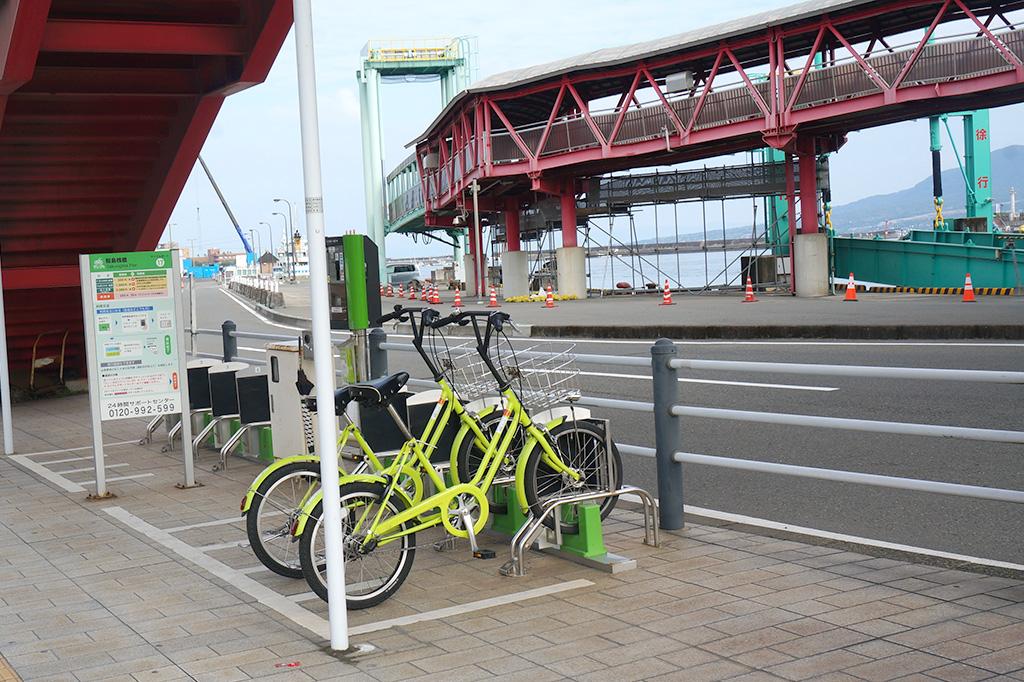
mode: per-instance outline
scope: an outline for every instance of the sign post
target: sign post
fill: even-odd
[[[80,267],[93,439],[96,491],[92,498],[110,497],[106,485],[102,425],[105,421],[181,413],[185,479],[182,487],[195,487],[191,424],[188,411],[188,393],[182,309],[180,253],[175,250],[81,255]]]

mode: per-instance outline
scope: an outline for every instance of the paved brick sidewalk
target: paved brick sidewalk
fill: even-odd
[[[681,533],[664,533],[661,548],[643,546],[640,514],[617,509],[606,529],[611,549],[639,559],[639,569],[611,576],[536,552],[529,555],[529,575],[518,580],[498,576],[499,561],[473,561],[464,546],[453,552],[418,551],[410,579],[396,597],[378,608],[351,614],[355,643],[374,647],[357,655],[333,656],[324,649],[325,604],[307,594],[305,585],[261,571],[244,542],[236,504],[258,466],[234,460],[226,473],[211,474],[212,453],[200,459],[201,488],[179,491],[180,455],[128,444],[112,446],[108,453],[114,500],[87,503],[84,492],[68,492],[65,480],[89,489],[88,451],[46,452],[85,444],[87,401],[79,397],[16,406],[20,458],[0,458],[0,654],[24,680],[248,680],[430,680],[519,679],[544,680],[889,679],[981,680],[996,677],[1024,680],[1024,583],[1014,579],[869,556],[845,548],[809,544],[694,523]],[[142,431],[139,422],[120,422],[110,427],[107,440],[121,442]],[[485,543],[504,555],[501,536],[487,533]],[[392,619],[429,617],[426,621],[398,625]],[[497,597],[508,602],[494,607],[478,601]],[[417,538],[421,546],[436,536]]]

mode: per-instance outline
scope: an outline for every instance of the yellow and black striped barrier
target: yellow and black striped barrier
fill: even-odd
[[[868,288],[867,293],[910,293],[934,295],[962,295],[964,291],[964,287],[907,287],[897,286],[885,287],[873,286]],[[1015,289],[1007,287],[975,287],[973,292],[977,295],[1000,296],[1011,296],[1015,294]]]

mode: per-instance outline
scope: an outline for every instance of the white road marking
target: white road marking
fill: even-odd
[[[245,303],[225,288],[219,288],[219,291],[245,310],[265,324],[276,327],[293,331],[301,331],[300,328],[277,323],[270,320],[259,313],[256,310]]]
[[[248,540],[240,540],[206,545],[195,547],[196,550],[206,553],[216,551],[233,548],[250,546]]]
[[[96,467],[85,467],[81,468],[57,471],[54,472],[62,475],[72,473],[93,472]],[[127,463],[119,463],[117,464],[105,464],[106,469],[126,467],[130,465]],[[43,463],[47,465],[52,463]]]
[[[359,635],[420,622],[438,620],[454,616],[486,609],[594,585],[593,581],[578,579],[535,589],[476,601],[412,615],[385,620],[349,628],[349,635]]]
[[[297,594],[288,596],[289,599],[294,602],[299,603],[306,601],[310,601],[318,599],[318,595],[311,591],[308,591]]]
[[[40,464],[46,466],[52,465],[79,461],[92,460],[92,457],[72,457],[70,458],[65,458],[56,460],[41,462],[37,462]]]
[[[193,564],[203,569],[234,588],[241,591],[322,639],[330,639],[329,623],[323,618],[298,605],[286,597],[261,584],[242,571],[234,569],[202,552],[198,549],[176,538],[168,532],[155,527],[120,507],[110,507],[103,509],[106,513],[133,530],[149,538]]]
[[[114,482],[126,480],[132,480],[150,477],[154,476],[154,473],[143,473],[145,474],[140,474],[124,476],[109,477],[105,480],[108,482]],[[95,480],[80,481],[80,485],[91,485],[95,483]]]
[[[688,383],[735,386],[808,391],[827,392],[839,391],[836,387],[827,387],[749,382],[720,380],[710,380],[686,378],[678,378],[679,383]],[[599,372],[581,372],[580,375],[598,377],[652,380],[652,376],[648,375]],[[569,373],[553,370],[552,373]]]
[[[998,568],[1024,571],[1024,565],[996,560],[880,540],[810,528],[754,517],[687,505],[684,505],[684,513],[735,523],[774,530],[778,530],[800,535],[914,554]],[[641,504],[640,497],[630,494],[623,494],[622,499]]]
[[[84,450],[92,450],[92,445],[78,447],[58,449],[21,454],[22,457],[32,457],[42,455],[74,452]],[[130,444],[137,444],[139,440],[129,440],[125,441],[115,442],[104,444],[104,448]]]
[[[260,565],[252,566],[241,569],[238,569],[238,572],[242,574],[247,575],[264,572],[269,570],[261,564]]]
[[[56,485],[67,492],[74,493],[82,493],[86,491],[83,485],[70,480],[52,471],[41,464],[30,459],[28,455],[10,455],[9,459],[40,477]]]
[[[245,521],[245,517],[240,516],[232,518],[216,520],[163,529],[166,533],[176,533],[194,529],[233,524]]]

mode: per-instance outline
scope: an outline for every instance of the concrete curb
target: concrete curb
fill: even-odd
[[[925,340],[980,339],[1024,340],[1024,325],[784,325],[738,326],[654,325],[650,326],[532,325],[531,336],[535,338],[651,339],[664,338],[677,339],[791,339],[796,338],[819,339],[887,340]]]
[[[721,339],[741,340],[790,339],[895,340],[960,340],[965,339],[1024,340],[1024,325],[748,325],[741,326],[717,325],[655,325],[633,326],[557,325],[519,324],[519,337],[545,338],[637,339],[646,340],[661,338],[688,340]],[[308,319],[286,315],[261,305],[249,302],[260,314],[278,323],[308,329],[312,323]],[[446,335],[456,337],[473,337],[472,327],[452,327]],[[410,327],[404,324],[398,326],[397,331],[404,334],[412,333]]]

